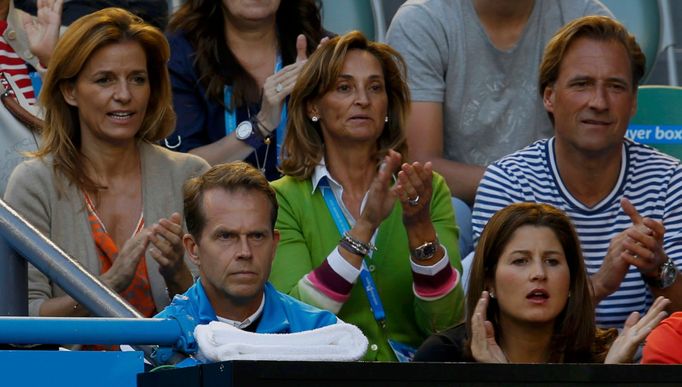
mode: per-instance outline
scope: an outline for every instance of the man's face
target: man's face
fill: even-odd
[[[271,204],[265,194],[257,191],[241,189],[230,191],[220,188],[214,188],[203,192],[203,213],[207,220],[198,242],[188,233],[184,238],[184,243],[190,257],[200,270],[202,284],[217,314],[222,317],[241,321],[256,311],[262,299],[264,284],[268,279],[277,244],[279,240],[279,233],[271,228]]]
[[[636,89],[633,84],[631,66],[625,47],[617,41],[601,41],[583,37],[579,38],[570,45],[560,66],[559,75],[555,83],[544,90],[543,102],[547,111],[553,113],[557,146],[569,151],[593,153],[601,153],[605,151],[619,151],[630,119],[636,111]]]

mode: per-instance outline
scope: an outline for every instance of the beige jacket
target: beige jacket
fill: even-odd
[[[82,264],[87,270],[96,275],[100,274],[100,264],[93,239],[82,192],[72,185],[61,175],[55,176],[50,160],[30,159],[17,166],[10,178],[5,195],[5,201],[63,250]],[[155,145],[142,143],[140,147],[142,170],[143,215],[146,224],[151,224],[163,217],[168,217],[174,212],[182,213],[183,206],[182,193],[182,185],[187,178],[198,175],[209,168],[208,164],[201,158],[188,154],[173,152]],[[29,266],[29,316],[37,316],[41,305],[47,299],[66,294],[30,264]],[[158,312],[170,302],[166,289],[165,281],[158,271],[158,263],[147,253],[146,260],[152,295]],[[55,186],[57,178],[65,188],[65,194],[58,198]],[[194,267],[188,263],[194,272]]]

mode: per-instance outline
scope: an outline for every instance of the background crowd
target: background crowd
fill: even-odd
[[[635,39],[598,0],[444,0],[406,1],[393,16],[385,43],[371,41],[357,31],[339,35],[323,28],[318,1],[309,0],[186,0],[169,16],[167,1],[0,0],[0,85],[7,96],[0,109],[4,146],[0,144],[0,194],[27,220],[146,317],[187,311],[203,323],[221,321],[258,332],[289,333],[335,324],[336,319],[359,327],[369,341],[365,361],[574,362],[627,363],[641,359],[641,345],[653,329],[644,362],[681,362],[665,349],[670,337],[680,341],[679,312],[655,327],[670,313],[682,310],[682,168],[679,160],[624,137],[637,105],[637,91],[648,61]],[[31,265],[29,269],[29,313],[33,316],[87,316],[91,314]],[[285,306],[286,312],[316,319],[284,329],[273,320],[272,299]],[[226,213],[244,218],[253,213],[260,223],[236,222]],[[244,190],[263,194],[260,201],[243,197]],[[231,174],[249,176],[249,180],[227,179]]]

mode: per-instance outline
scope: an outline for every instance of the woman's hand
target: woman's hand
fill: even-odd
[[[627,363],[631,363],[638,347],[646,338],[651,331],[667,316],[665,309],[671,302],[666,298],[659,295],[647,313],[640,319],[638,312],[634,312],[628,317],[620,334],[612,344],[610,348],[604,363],[608,364]]]
[[[184,246],[182,242],[183,233],[182,224],[182,218],[180,214],[176,212],[171,215],[169,219],[162,218],[155,224],[151,227],[150,240],[152,246],[149,250],[150,255],[158,262],[160,273],[166,278],[170,277],[176,272],[186,267],[184,260]]]
[[[477,362],[482,363],[509,363],[503,351],[495,340],[495,335],[493,326],[491,322],[487,320],[486,313],[489,300],[489,295],[487,291],[483,291],[474,311],[471,321],[472,338],[471,339],[471,349],[472,355]]]
[[[392,188],[400,199],[403,210],[403,221],[406,226],[415,223],[426,222],[430,222],[430,203],[432,195],[432,163],[428,162],[423,165],[417,161],[411,164],[405,163],[402,165],[397,177],[399,182]]]
[[[182,218],[180,214],[176,212],[171,215],[169,219],[163,218],[151,227],[151,231],[149,239],[151,244],[149,252],[159,265],[159,271],[164,278],[170,294],[171,295],[183,292],[192,284],[192,276],[184,260],[184,255],[185,251],[182,239],[184,233],[182,227]]]
[[[307,44],[305,36],[301,34],[297,38],[296,44],[297,56],[295,63],[286,66],[276,73],[268,77],[265,81],[263,89],[263,96],[261,102],[261,109],[257,117],[263,129],[269,133],[262,133],[267,136],[279,125],[284,101],[287,96],[289,96],[304,65],[307,60]]]
[[[101,275],[100,279],[112,289],[118,293],[122,292],[129,286],[133,279],[140,259],[143,255],[150,241],[150,229],[143,229],[125,243],[123,247],[115,258],[111,267],[108,271]]]
[[[51,56],[59,38],[59,33],[61,22],[63,0],[37,0],[37,15],[35,18],[27,14],[22,14],[22,20],[29,42],[29,47],[31,51],[39,60],[42,65],[47,67]]]
[[[382,163],[376,176],[372,182],[369,189],[367,199],[362,213],[359,222],[365,222],[373,228],[372,233],[390,213],[396,200],[396,195],[390,186],[393,172],[399,167],[401,156],[397,151],[389,150]]]

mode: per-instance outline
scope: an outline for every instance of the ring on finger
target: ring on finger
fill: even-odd
[[[279,93],[283,90],[283,86],[282,83],[278,83],[275,88],[275,90],[278,94]]]
[[[417,206],[419,202],[420,198],[420,195],[417,195],[416,197],[412,199],[408,198],[408,200],[407,201],[410,206]]]

